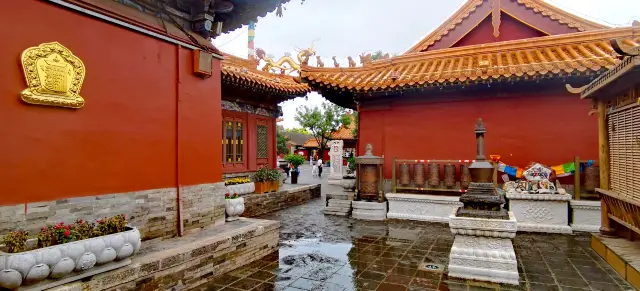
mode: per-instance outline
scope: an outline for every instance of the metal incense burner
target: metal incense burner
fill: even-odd
[[[383,168],[383,158],[372,154],[373,148],[371,144],[366,144],[366,153],[362,156],[356,157],[357,173],[356,196],[358,200],[366,200],[384,202],[382,178]]]
[[[475,130],[476,135],[477,151],[476,159],[469,168],[472,180],[468,189],[460,198],[460,202],[462,202],[464,206],[458,209],[456,216],[461,217],[487,218],[492,219],[509,219],[508,213],[502,206],[506,202],[504,197],[498,193],[492,181],[493,169],[493,165],[486,160],[484,145],[484,135],[486,130],[483,124],[482,119],[478,119]]]

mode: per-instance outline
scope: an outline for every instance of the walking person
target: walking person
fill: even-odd
[[[317,162],[316,160],[316,164],[318,169],[318,177],[322,178],[321,177],[323,164],[323,162],[321,158],[318,158]]]

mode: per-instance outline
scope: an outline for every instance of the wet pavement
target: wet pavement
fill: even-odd
[[[513,244],[518,258],[520,278],[520,286],[496,284],[449,278],[446,273],[449,251],[454,239],[446,224],[403,221],[367,222],[341,217],[323,215],[324,195],[333,191],[342,191],[339,187],[328,185],[325,179],[312,178],[309,168],[303,169],[300,183],[321,182],[323,197],[305,204],[266,215],[259,218],[281,221],[280,251],[217,278],[201,289],[230,291],[245,290],[284,290],[289,291],[312,290],[379,290],[535,290],[634,290],[590,248],[590,236],[585,234],[571,235],[555,235],[518,233]]]

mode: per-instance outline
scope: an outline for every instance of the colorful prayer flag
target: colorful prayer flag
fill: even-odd
[[[569,162],[571,163],[566,163],[562,165],[565,173],[574,172],[575,170],[575,163],[573,162]]]
[[[517,169],[513,167],[506,165],[504,170],[504,174],[505,173],[512,176],[516,176],[517,172]]]
[[[524,170],[521,168],[517,168],[516,177],[518,178],[522,178],[522,175]]]
[[[556,172],[556,175],[561,175],[565,173],[565,171],[563,165],[556,165],[558,166],[553,166],[552,169],[553,170]]]

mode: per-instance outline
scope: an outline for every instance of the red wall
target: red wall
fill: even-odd
[[[214,61],[215,75],[204,81],[192,75],[192,51],[119,27],[43,1],[13,1],[8,9],[0,10],[0,17],[7,23],[23,23],[19,29],[5,29],[3,35],[5,41],[0,54],[0,97],[1,134],[0,151],[3,155],[0,170],[0,204],[8,204],[92,195],[215,182],[221,180],[220,151],[219,143],[221,134],[219,61]],[[20,100],[19,93],[26,87],[19,61],[20,53],[27,48],[55,40],[69,49],[84,62],[87,73],[81,92],[86,103],[84,108],[77,110],[32,105],[28,105]],[[29,22],[23,22],[28,12]]]
[[[245,112],[239,112],[222,110],[222,118],[234,118],[242,121],[246,125],[244,133],[244,141],[245,145],[244,150],[245,155],[243,163],[229,164],[223,164],[223,173],[234,173],[251,171],[255,171],[263,165],[271,168],[276,167],[277,161],[275,160],[276,150],[275,146],[276,140],[276,120],[275,118],[252,114]],[[268,126],[268,158],[257,158],[257,125],[264,125]],[[217,144],[220,144],[220,139],[224,139],[223,132],[221,132]],[[221,162],[225,162],[220,152]]]
[[[545,34],[524,24],[505,13],[501,13],[500,35],[496,38],[493,34],[494,30],[492,23],[492,19],[491,14],[486,18],[476,27],[451,47],[458,47],[481,44],[522,39],[545,36]]]
[[[374,106],[366,103],[360,105],[359,153],[363,153],[367,144],[373,144],[374,155],[385,155],[385,178],[391,178],[391,168],[393,156],[400,159],[474,159],[476,152],[474,128],[478,118],[482,118],[487,129],[486,138],[486,154],[500,154],[504,162],[510,165],[524,167],[534,160],[551,166],[572,161],[577,154],[582,159],[597,159],[597,122],[595,117],[586,115],[591,104],[567,93],[557,92],[542,95],[512,94],[506,97],[497,97],[497,93],[472,94],[468,97],[450,94],[439,97],[435,95],[420,97],[419,101],[397,100],[387,105]]]

